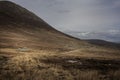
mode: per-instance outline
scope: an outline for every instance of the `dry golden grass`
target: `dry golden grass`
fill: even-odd
[[[64,56],[66,55],[67,56],[77,57],[86,58],[101,59],[112,59],[119,60],[120,58],[120,50],[108,49],[102,48],[98,48],[93,47],[89,48],[82,48],[75,50],[67,52],[61,53],[63,57]]]
[[[106,56],[108,57],[97,55],[95,54],[97,53],[88,53],[91,51],[85,52],[84,49],[72,51],[66,52],[60,52],[54,51],[36,50],[32,50],[23,52],[21,51],[18,52],[16,49],[9,49],[5,48],[0,50],[3,52],[9,52],[9,51],[14,53],[12,57],[8,57],[8,60],[4,62],[6,63],[2,65],[1,64],[0,73],[0,80],[120,80],[120,70],[113,70],[111,69],[107,71],[94,69],[87,69],[71,68],[63,68],[62,65],[55,64],[51,63],[45,63],[41,60],[46,60],[50,58],[52,58],[51,59],[55,57],[56,58],[63,57],[68,58],[72,56],[74,57],[83,58],[87,59],[87,58],[91,57],[93,59],[98,59],[99,56],[99,59],[115,59],[117,56],[113,58]],[[97,50],[93,50],[93,52],[98,52],[99,55],[99,50],[95,49]],[[103,50],[104,54],[106,51],[107,50]],[[107,52],[110,53],[110,51]],[[113,50],[112,53],[114,52]],[[105,55],[107,55],[106,53]],[[100,51],[101,53],[101,50]],[[2,54],[1,55],[2,57]]]

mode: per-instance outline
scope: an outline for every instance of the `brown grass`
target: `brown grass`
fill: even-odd
[[[5,61],[1,62],[2,63],[6,63],[0,66],[0,80],[120,80],[120,71],[118,68],[117,70],[115,69],[109,68],[111,69],[105,70],[92,68],[88,68],[84,69],[85,68],[70,67],[73,66],[78,66],[78,64],[67,63],[59,64],[60,63],[63,62],[62,59],[69,60],[67,59],[74,59],[74,57],[79,59],[79,58],[81,59],[81,56],[84,56],[82,55],[77,53],[75,53],[76,51],[80,51],[78,50],[71,52],[65,52],[65,53],[54,51],[47,51],[43,50],[39,51],[35,50],[31,50],[30,52],[21,52],[17,53],[17,51],[13,49],[7,49],[5,50],[1,50],[4,52],[8,50],[8,51],[13,52],[20,55],[15,55],[11,57],[8,57],[7,55],[7,60],[5,57],[2,58],[1,59],[5,58]],[[102,57],[101,60],[107,59],[110,60],[115,60],[115,57],[114,59]],[[56,62],[57,60],[57,59],[62,61],[60,62],[58,60],[58,63],[51,63],[50,60],[52,60],[53,58],[53,62]],[[87,59],[89,55],[86,55],[84,54],[85,57],[83,57],[82,58]],[[100,60],[94,54],[94,58],[91,59],[96,59]],[[74,56],[71,58],[71,56],[73,53],[76,55],[78,57]],[[49,62],[49,63],[44,62],[43,60],[49,60]],[[65,68],[62,66],[64,65],[68,66]],[[82,49],[81,51],[82,51],[85,53]],[[98,65],[101,66],[101,65],[102,64]],[[68,54],[69,53],[71,54]],[[2,54],[1,55],[2,57]]]

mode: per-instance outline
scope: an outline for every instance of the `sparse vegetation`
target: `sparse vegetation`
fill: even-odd
[[[6,58],[7,62],[5,60],[3,63],[5,62],[5,64],[1,65],[0,72],[0,80],[120,80],[120,67],[119,69],[120,64],[119,61],[113,61],[109,62],[109,58],[107,63],[105,58],[105,60],[100,60],[96,58],[96,60],[92,60],[85,58],[82,59],[81,57],[71,57],[67,55],[64,55],[64,54],[61,56],[59,55],[63,53],[61,53],[55,54],[58,52],[54,52],[41,50],[40,52],[35,51],[31,52],[20,52],[23,54],[13,56],[8,59],[7,60]],[[77,62],[73,63],[67,62],[69,60],[78,60]],[[79,64],[79,62],[80,60],[82,64]],[[101,70],[101,66],[103,67]],[[103,62],[105,63],[102,63]],[[114,68],[115,67],[117,68]]]

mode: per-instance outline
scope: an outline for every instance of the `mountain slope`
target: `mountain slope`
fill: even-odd
[[[108,46],[100,45],[96,44],[100,42],[99,41],[95,41],[97,42],[91,40],[87,41],[78,39],[70,36],[58,31],[53,28],[48,24],[40,18],[33,13],[22,7],[16,4],[9,1],[0,1],[0,48],[13,48],[15,49],[20,48],[24,48],[24,47],[32,49],[45,49],[45,50],[49,49],[58,50],[58,49],[63,50],[74,50],[82,48],[96,47],[100,48],[99,47],[114,48],[118,47],[119,44],[108,43],[104,41],[104,42],[101,43],[104,43],[105,45],[110,44],[110,47]]]
[[[20,6],[8,1],[1,1],[0,4],[0,47],[10,47],[17,48],[21,47],[36,48],[44,47],[47,48],[64,48],[68,49],[75,48],[79,48],[79,44],[84,44],[82,45],[87,44],[83,42],[85,41],[78,42],[80,41],[76,39],[62,33],[56,30],[49,25],[44,21],[31,12],[30,13],[27,9],[20,7]]]

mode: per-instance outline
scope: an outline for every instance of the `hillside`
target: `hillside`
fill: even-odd
[[[14,47],[23,47],[34,48],[39,47],[62,48],[67,48],[68,50],[69,46],[74,46],[74,44],[77,48],[78,43],[79,44],[78,40],[75,39],[56,30],[49,25],[44,21],[38,17],[34,14],[30,12],[24,8],[21,7],[13,3],[6,1],[1,1],[0,4],[0,32],[1,32],[0,36],[1,44],[0,42],[1,47],[5,47],[9,46]],[[75,47],[71,47],[69,48],[74,48]],[[81,43],[84,44],[84,43],[85,42]],[[76,43],[77,45],[75,45]]]
[[[109,75],[113,75],[113,79],[114,78],[119,80],[120,78],[118,77],[120,72],[115,70],[119,70],[120,62],[120,44],[113,43],[105,41],[97,40],[81,40],[65,34],[55,29],[43,20],[37,16],[33,13],[22,7],[12,2],[8,1],[0,1],[0,65],[0,80],[40,80],[38,79],[45,80],[80,80],[80,78],[84,80],[93,80],[91,76],[97,75],[93,79],[96,80],[100,76],[105,76],[108,74],[103,74],[99,73],[99,70],[107,70]],[[88,71],[90,74],[84,76],[81,74],[86,74]],[[109,70],[115,72],[112,74],[110,74]]]

